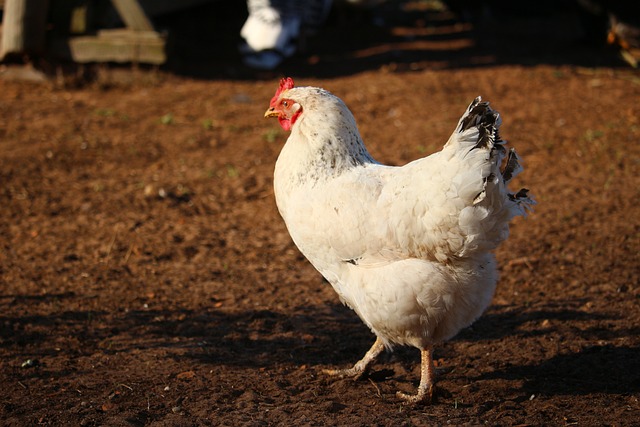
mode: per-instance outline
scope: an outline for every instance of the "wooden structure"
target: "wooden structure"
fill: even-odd
[[[94,35],[82,35],[62,39],[52,40],[50,47],[51,54],[68,58],[80,63],[95,62],[123,62],[161,64],[166,61],[165,46],[165,37],[155,31],[149,19],[137,0],[110,0],[125,24],[125,28],[100,30]]]
[[[2,36],[0,42],[0,59],[3,59],[6,55],[15,54],[34,53],[39,54],[43,53],[45,49],[45,34],[48,4],[48,0],[4,0],[2,5],[3,7],[3,15]]]
[[[97,62],[122,62],[160,64],[166,62],[166,36],[155,31],[149,16],[168,13],[176,10],[188,8],[211,0],[109,0],[126,27],[114,29],[98,29],[88,33],[91,27],[87,11],[90,1],[82,2],[66,11],[70,34],[47,38],[47,14],[51,0],[0,0],[0,6],[4,6],[2,31],[0,37],[0,61],[9,55],[32,54],[46,54],[75,61],[80,63]]]

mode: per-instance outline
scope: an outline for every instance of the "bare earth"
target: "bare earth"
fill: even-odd
[[[566,37],[546,50],[518,32],[492,36],[505,43],[476,43],[471,38],[443,37],[419,27],[402,45],[408,26],[373,31],[369,41],[353,36],[338,54],[322,46],[299,55],[274,74],[244,71],[232,52],[199,68],[214,67],[213,78],[197,78],[155,71],[126,72],[123,80],[119,69],[102,69],[93,84],[0,82],[0,424],[8,426],[43,425],[59,426],[356,425],[404,426],[463,425],[640,425],[640,268],[640,75],[617,61],[612,52],[575,46]],[[539,203],[534,214],[514,222],[510,239],[497,252],[502,276],[492,306],[478,322],[435,350],[439,377],[436,403],[425,407],[405,406],[395,396],[397,389],[413,393],[419,378],[419,355],[416,349],[400,349],[381,360],[369,377],[359,381],[326,378],[321,369],[349,366],[363,355],[375,338],[295,249],[277,212],[272,193],[272,168],[287,135],[262,115],[281,75],[286,73],[296,78],[298,84],[323,86],[344,99],[354,113],[370,151],[379,161],[399,165],[437,150],[445,142],[467,104],[480,93],[503,115],[502,134],[524,159],[525,171],[514,185],[529,187]],[[340,25],[325,29],[325,41],[351,35]],[[323,42],[322,32],[309,43]]]

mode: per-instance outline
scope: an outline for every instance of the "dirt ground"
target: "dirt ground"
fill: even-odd
[[[63,73],[44,85],[0,79],[0,424],[8,426],[43,425],[57,426],[358,425],[403,426],[466,425],[640,426],[640,204],[640,75],[623,64],[612,50],[581,45],[564,24],[543,28],[531,17],[479,33],[447,20],[438,25],[413,10],[405,20],[359,32],[339,20],[308,40],[307,49],[273,73],[257,73],[244,69],[235,55],[235,37],[219,43],[226,53],[197,60],[184,49],[165,71],[99,66],[92,80],[83,84]],[[348,366],[362,357],[374,338],[295,248],[275,207],[272,188],[273,165],[287,136],[274,122],[261,118],[281,76],[292,75],[299,85],[321,85],[341,97],[352,109],[371,153],[382,162],[399,165],[437,150],[445,142],[467,104],[480,93],[503,115],[502,135],[523,157],[525,170],[516,184],[530,188],[539,203],[534,214],[514,222],[510,239],[497,251],[502,276],[492,305],[478,322],[435,350],[439,376],[437,399],[430,407],[406,406],[395,397],[396,390],[414,391],[419,378],[419,355],[416,349],[400,349],[382,359],[368,378],[359,381],[327,379],[321,369]],[[238,20],[223,21],[237,31]]]

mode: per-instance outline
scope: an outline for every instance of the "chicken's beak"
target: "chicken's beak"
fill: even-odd
[[[265,112],[264,117],[266,118],[279,116],[279,112],[276,111],[274,107],[271,107]]]

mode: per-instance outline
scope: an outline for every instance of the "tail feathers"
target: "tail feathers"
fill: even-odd
[[[481,100],[481,97],[477,97],[469,106],[460,120],[456,129],[445,146],[445,150],[453,150],[457,155],[467,159],[474,158],[478,161],[484,162],[487,160],[494,164],[501,164],[506,152],[504,147],[505,141],[500,138],[499,128],[502,121],[500,115],[490,107],[488,102]],[[486,156],[486,151],[489,151],[489,157]]]
[[[478,135],[473,149],[495,149],[504,152],[503,141],[499,135],[499,127],[501,123],[500,115],[490,107],[488,102],[481,101],[481,97],[477,97],[469,106],[466,112],[461,119],[459,124],[458,133],[462,133],[476,127]]]
[[[482,156],[487,167],[482,190],[473,200],[474,205],[481,203],[486,197],[488,188],[502,188],[509,200],[516,204],[515,208],[522,216],[536,202],[529,197],[527,189],[522,189],[514,193],[508,192],[507,184],[523,170],[519,157],[513,147],[507,152],[505,148],[506,141],[502,140],[499,130],[501,123],[500,115],[490,107],[489,103],[477,97],[469,106],[460,120],[456,131],[447,144],[455,143],[455,151],[462,151],[465,158]],[[502,185],[494,187],[501,179]],[[504,167],[500,171],[500,166],[504,163]],[[488,155],[482,153],[488,151]]]
[[[504,168],[501,173],[505,187],[511,179],[519,174],[523,169],[519,162],[520,159],[514,148],[510,148]],[[533,199],[528,196],[529,189],[523,188],[515,193],[507,193],[510,200],[518,205],[524,215],[526,210],[530,210],[536,203]]]
[[[508,196],[509,200],[516,204],[520,215],[526,216],[528,211],[532,211],[533,207],[536,203],[536,201],[528,195],[529,189],[525,188],[521,188],[517,193],[509,193]]]
[[[525,216],[535,202],[528,194],[528,189],[522,189],[514,193],[509,191],[508,184],[515,176],[523,170],[518,157],[514,149],[507,150],[499,132],[501,121],[499,114],[490,108],[489,103],[483,102],[479,96],[471,103],[443,151],[463,164],[461,177],[457,181],[468,183],[458,194],[471,204],[463,208],[459,217],[459,224],[465,237],[464,247],[460,252],[460,257],[481,251],[494,249],[509,235],[509,221],[516,216]]]
[[[518,157],[514,148],[511,148],[508,153],[507,159],[504,168],[502,172],[502,176],[505,183],[508,183],[511,179],[519,174],[523,169],[519,162],[520,158]]]

